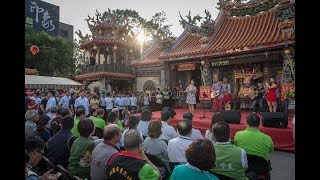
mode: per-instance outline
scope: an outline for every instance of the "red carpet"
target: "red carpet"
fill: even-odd
[[[289,116],[288,128],[284,129],[279,128],[275,128],[263,127],[261,122],[259,128],[263,133],[270,135],[272,139],[276,150],[281,150],[286,151],[295,152],[295,145],[293,141],[293,126],[291,121],[293,116]],[[204,137],[205,132],[210,126],[211,118],[213,114],[213,112],[207,112],[206,110],[205,114],[206,118],[201,119],[199,118],[203,116],[203,110],[199,109],[195,109],[195,114],[193,120],[193,127],[200,130]],[[240,124],[230,124],[231,135],[232,141],[234,137],[234,136],[237,131],[243,130],[246,128],[245,123],[245,119],[249,112],[241,112],[241,120]],[[188,109],[184,108],[180,109],[175,109],[176,113],[177,113],[175,117],[170,120],[169,124],[176,128],[176,124],[182,119],[183,112],[184,113],[188,111]],[[158,120],[161,118],[160,111],[155,111],[157,112],[153,112],[152,120]]]

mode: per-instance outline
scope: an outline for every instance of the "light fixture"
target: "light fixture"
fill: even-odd
[[[202,66],[204,66],[206,62],[204,62],[206,61],[202,59],[200,63],[201,63]]]
[[[131,49],[130,48],[129,53],[132,53],[134,51]]]
[[[116,50],[118,48],[116,44],[115,44],[113,48],[114,49]]]
[[[94,50],[97,50],[97,46],[95,44],[93,47]]]

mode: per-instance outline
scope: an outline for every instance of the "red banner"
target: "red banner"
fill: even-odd
[[[180,63],[182,64],[178,64],[177,67],[178,71],[194,70],[195,70],[195,63]]]
[[[285,94],[284,96],[285,92],[292,90],[295,90],[295,84],[293,83],[282,83],[281,86],[281,101],[284,101],[286,97],[285,98]]]
[[[200,86],[199,89],[200,89],[199,96],[199,100],[211,100],[210,96],[211,92],[211,87],[209,86]]]

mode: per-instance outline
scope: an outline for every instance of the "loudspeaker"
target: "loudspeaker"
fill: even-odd
[[[287,113],[283,112],[262,112],[262,126],[265,127],[283,128],[287,128],[288,124],[288,118]]]
[[[166,111],[169,111],[171,114],[171,118],[175,118],[173,117],[177,114],[176,113],[173,109],[174,108],[168,107],[163,107],[162,111],[160,112],[162,113]]]
[[[220,112],[220,113],[226,123],[235,124],[240,124],[241,118],[241,114],[239,110],[223,110],[221,111]]]

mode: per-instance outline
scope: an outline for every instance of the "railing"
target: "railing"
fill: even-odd
[[[89,65],[85,67],[82,68],[82,74],[92,73],[95,72],[106,72],[123,73],[127,73],[132,74],[131,66],[127,66],[118,64],[102,64],[98,65]]]

